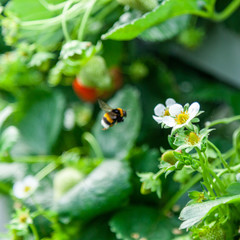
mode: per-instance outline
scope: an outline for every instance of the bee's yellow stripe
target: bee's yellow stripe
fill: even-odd
[[[111,125],[113,123],[113,119],[110,117],[108,113],[105,113],[104,116]]]
[[[121,118],[122,116],[123,118],[123,109],[119,108],[116,108],[119,110]]]

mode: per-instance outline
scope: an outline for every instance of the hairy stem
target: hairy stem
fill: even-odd
[[[86,11],[84,15],[79,29],[78,36],[78,40],[81,41],[83,40],[84,32],[86,25],[87,22],[92,10],[94,5],[96,1],[97,0],[93,0],[90,5]]]
[[[34,240],[39,240],[40,239],[36,228],[34,224],[31,224],[29,225],[31,229],[34,236]]]
[[[97,158],[103,159],[102,158],[104,157],[101,149],[98,143],[92,134],[88,132],[85,132],[82,137],[83,139],[83,140],[87,141],[89,145],[90,145],[94,152]]]
[[[46,176],[56,169],[58,165],[59,164],[54,163],[56,162],[52,162],[50,163],[39,172],[37,173],[35,177],[40,181],[41,180]]]
[[[230,171],[228,172],[232,172],[232,171],[228,165],[227,163],[222,156],[221,152],[220,151],[213,143],[208,140],[207,142],[209,146],[211,146],[216,152],[218,156],[225,168],[226,168]]]
[[[197,147],[195,148],[199,156],[201,166],[202,170],[203,179],[204,181],[204,185],[205,185],[207,189],[210,194],[210,196],[215,197],[215,194],[211,186],[208,179],[209,179],[209,175],[208,177],[209,173],[208,170],[205,166],[205,162],[200,150]]]
[[[219,124],[228,124],[234,121],[240,120],[240,115],[237,116],[236,116],[229,118],[225,118],[214,121],[211,122],[206,124],[206,127],[207,129]]]
[[[237,9],[240,5],[240,0],[234,0],[220,13],[215,13],[212,17],[213,20],[216,21],[223,21],[233,14],[233,12],[237,10]]]
[[[66,40],[66,41],[70,41],[71,39],[67,29],[67,25],[66,14],[68,10],[72,4],[73,2],[71,0],[69,1],[65,4],[65,5],[63,9],[61,22],[62,26],[63,33]]]
[[[198,173],[199,174],[197,174],[187,183],[180,189],[181,190],[177,192],[164,207],[163,210],[164,213],[167,213],[181,197],[193,186],[198,182],[201,180],[202,176],[202,175]]]

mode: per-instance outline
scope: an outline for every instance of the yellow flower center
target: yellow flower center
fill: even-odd
[[[177,114],[175,121],[178,122],[176,123],[180,125],[186,123],[186,122],[189,118],[189,116],[187,112],[184,112],[180,113],[178,116]]]
[[[24,192],[29,192],[31,189],[31,187],[29,186],[25,186],[24,188]]]
[[[205,198],[204,193],[200,193],[198,198],[197,201],[199,203],[201,203],[204,199],[205,201]]]
[[[29,214],[23,213],[19,216],[19,222],[24,223],[27,221],[28,215]]]
[[[170,116],[169,108],[166,108],[164,114],[164,116]]]
[[[194,145],[198,143],[200,139],[200,137],[194,132],[190,132],[190,134],[188,136],[188,142],[192,145]]]
[[[175,121],[178,122],[176,123],[180,125],[185,123],[189,118],[189,116],[187,112],[181,112],[181,113],[177,115]]]

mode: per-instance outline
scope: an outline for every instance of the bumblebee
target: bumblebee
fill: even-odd
[[[98,101],[100,108],[106,112],[103,116],[102,121],[101,119],[101,124],[104,128],[104,130],[108,129],[108,128],[113,126],[113,125],[124,121],[124,117],[127,117],[127,115],[126,111],[121,108],[116,108],[114,109],[108,105],[108,104],[103,101],[99,99],[98,100]]]

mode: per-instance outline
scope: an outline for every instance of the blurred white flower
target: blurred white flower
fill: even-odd
[[[65,112],[64,117],[64,128],[65,126],[66,130],[70,130],[68,131],[72,130],[75,124],[75,114],[73,109],[72,108],[68,108]]]
[[[162,121],[163,123],[169,127],[173,127],[173,131],[186,125],[199,114],[200,106],[198,102],[193,102],[188,109],[184,111],[184,109],[182,105],[178,104],[174,104],[170,106],[169,111],[169,116],[164,117]]]
[[[176,101],[174,99],[170,98],[168,98],[165,103],[167,105],[165,106],[162,104],[158,104],[154,109],[154,114],[156,115],[153,115],[153,119],[160,124],[161,123],[163,122],[163,118],[168,117],[166,116],[170,116],[169,109],[172,105],[176,104]]]
[[[14,184],[13,189],[13,195],[18,198],[21,199],[29,197],[37,188],[39,186],[39,182],[34,176],[28,175],[30,176],[26,176],[22,181],[18,181]]]

